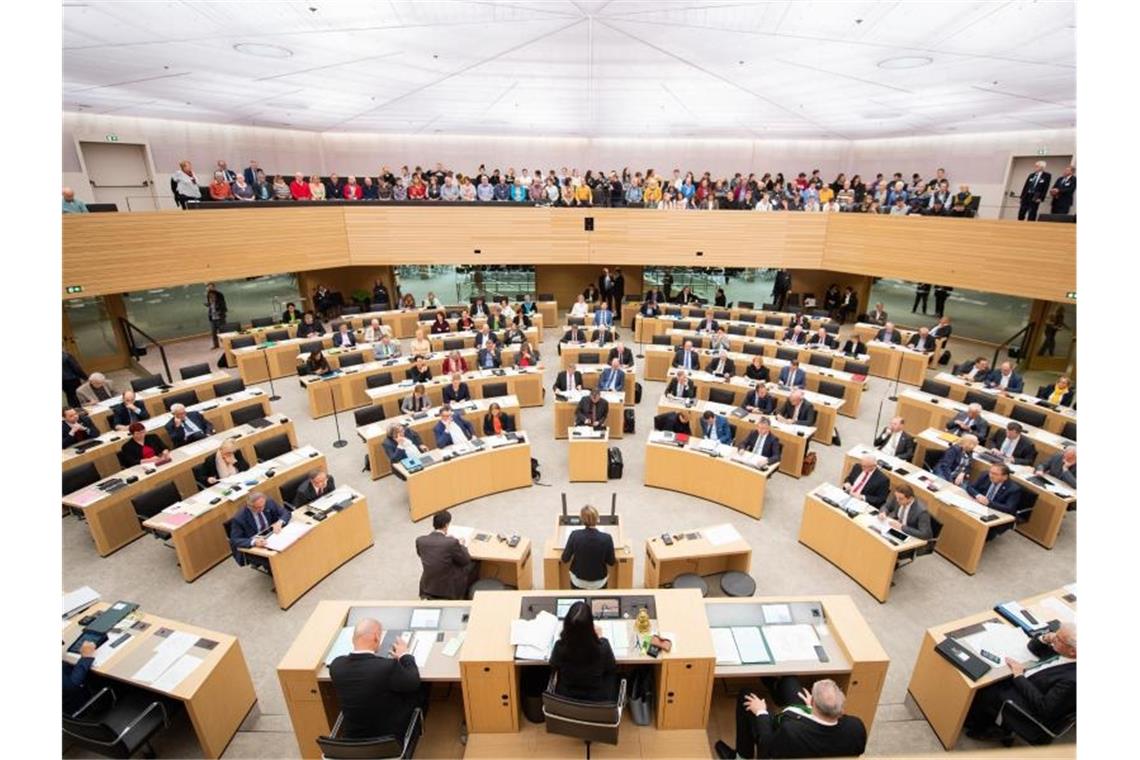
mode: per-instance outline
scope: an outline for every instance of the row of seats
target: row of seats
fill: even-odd
[[[354,410],[355,425],[359,427],[382,421],[387,418],[382,405],[375,404]],[[509,395],[508,382],[492,382],[481,385],[482,398],[492,398]],[[368,377],[366,383],[369,388],[391,384],[392,380],[391,373],[382,373]],[[377,381],[378,377],[385,382]]]
[[[1043,428],[1047,420],[1047,415],[1043,412],[1028,409],[1021,405],[1015,405],[1010,414],[1011,419],[1033,427]],[[992,394],[970,389],[966,391],[964,402],[968,404],[977,403],[986,411],[994,411],[996,407],[996,397]],[[927,379],[922,384],[920,391],[948,399],[951,389],[949,384]],[[1077,426],[1076,421],[1066,421],[1061,433],[1063,437],[1073,441],[1077,440]]]
[[[868,364],[851,359],[846,359],[842,370],[855,375],[869,375],[870,368]],[[831,354],[813,354],[809,358],[809,365],[830,369],[833,365]],[[795,348],[777,347],[775,358],[786,361],[797,360],[799,356],[800,350]],[[745,343],[742,347],[742,353],[763,356],[765,347],[761,344],[751,343]],[[651,344],[674,346],[671,335],[653,335]],[[706,347],[709,341],[704,337],[684,338],[693,342],[696,347],[702,348]],[[580,358],[585,354],[580,354],[579,362],[588,363],[585,359]],[[761,335],[757,337],[772,337]]]

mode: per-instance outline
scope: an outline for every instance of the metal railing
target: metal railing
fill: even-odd
[[[124,317],[119,317],[118,320],[126,338],[130,355],[136,362],[140,356],[145,355],[145,346],[141,346],[134,336],[136,332],[142,337],[158,348],[168,384],[174,382],[163,344]]]
[[[1003,350],[1007,350],[1007,355],[1016,360],[1016,364],[1020,365],[1027,355],[1029,350],[1028,343],[1028,338],[1031,333],[1034,326],[1034,322],[1029,322],[1022,328],[996,346],[991,364],[992,368],[998,366],[998,359],[999,355]],[[1024,335],[1021,346],[1019,346],[1015,356],[1008,353],[1008,348],[1011,343]]]

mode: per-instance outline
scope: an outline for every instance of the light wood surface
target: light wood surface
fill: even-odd
[[[494,371],[472,370],[463,374],[462,379],[468,386],[473,399],[484,397],[486,384],[506,384],[506,394],[495,392],[495,396],[507,395],[516,396],[521,407],[537,407],[543,405],[545,391],[542,384],[543,376],[541,366],[522,370],[507,368],[500,371],[504,374],[494,374]],[[386,417],[394,417],[402,414],[400,404],[405,397],[411,395],[415,384],[406,380],[389,385],[365,390],[372,402],[383,407]],[[432,379],[424,383],[425,392],[433,407],[441,406],[443,388],[451,383],[450,377],[432,375]]]
[[[774,468],[770,466],[761,469],[720,456],[714,457],[696,449],[700,439],[691,438],[684,447],[650,441],[646,443],[644,485],[682,492],[720,504],[759,520],[763,513],[765,488]]]
[[[994,399],[996,405],[994,412],[1009,418],[1016,408],[1045,415],[1045,424],[1040,426],[1047,431],[1061,435],[1065,424],[1076,423],[1077,415],[1072,407],[1059,406],[1054,409],[1039,405],[1040,401],[1036,396],[1026,393],[1011,394],[997,389],[986,389],[983,383],[970,381],[947,372],[941,372],[932,380],[948,385],[950,390],[949,397],[957,401],[964,401],[967,391],[973,391],[985,394]]]
[[[571,482],[608,482],[608,457],[609,439],[608,430],[601,431],[601,436],[594,438],[571,435],[568,444],[568,477]]]
[[[177,380],[169,384],[168,388],[153,387],[136,393],[136,401],[143,404],[152,418],[167,412],[164,402],[168,397],[192,390],[196,392],[199,402],[214,398],[213,385],[233,378],[228,373],[216,371],[209,374],[195,377],[185,380]],[[119,388],[119,394],[102,402],[84,407],[84,412],[88,415],[99,431],[106,432],[112,428],[111,417],[112,409],[121,403],[121,392],[129,387],[128,383],[124,388]]]
[[[670,585],[679,574],[692,573],[703,576],[733,571],[751,574],[752,548],[738,533],[736,540],[720,544],[712,544],[707,537],[709,529],[724,528],[727,524],[692,530],[669,531],[673,540],[672,545],[666,545],[660,536],[653,536],[645,541],[644,587],[655,588]]]
[[[562,440],[568,438],[568,429],[576,425],[576,410],[581,398],[587,397],[590,393],[583,391],[569,391],[564,394],[556,390],[553,404],[554,420],[554,439]],[[621,392],[603,392],[601,397],[608,402],[608,410],[606,420],[609,439],[620,439],[624,437],[624,412],[625,394]],[[562,400],[558,398],[559,393],[566,396],[571,400]]]

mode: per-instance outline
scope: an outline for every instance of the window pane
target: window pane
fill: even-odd
[[[685,286],[689,286],[697,296],[710,304],[714,303],[717,289],[724,288],[727,302],[734,304],[740,301],[752,302],[755,308],[760,308],[771,299],[776,270],[764,268],[678,267],[646,266],[643,271],[646,291],[651,287],[661,287],[667,298],[671,299]],[[666,289],[667,275],[672,284]]]
[[[200,284],[154,289],[125,294],[127,312],[130,321],[157,340],[164,340],[208,333],[210,328],[205,303],[205,282]],[[228,310],[227,321],[238,321],[247,325],[252,317],[279,315],[288,301],[300,303],[296,277],[292,274],[277,275],[230,281],[215,281],[215,287],[225,295]]]
[[[512,299],[523,293],[533,293],[535,288],[535,268],[530,266],[497,265],[479,266],[423,265],[407,265],[395,267],[396,281],[402,294],[412,294],[418,304],[422,304],[430,291],[445,304],[454,304],[466,302],[478,295],[489,296],[497,294],[507,295]]]
[[[72,299],[65,301],[64,305],[68,310],[68,317],[76,342],[79,355],[84,359],[90,359],[114,355],[118,350],[113,324],[106,308],[102,297]]]
[[[946,302],[944,314],[952,319],[954,336],[975,339],[1000,344],[1027,325],[1032,301],[1028,299],[964,289],[952,289]],[[892,322],[905,327],[931,326],[936,320],[936,302],[932,288],[924,311],[921,303],[916,301],[917,283],[893,279],[879,279],[872,286],[869,306],[881,301]]]

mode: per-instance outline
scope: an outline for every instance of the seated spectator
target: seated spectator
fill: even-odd
[[[255,192],[252,186],[247,183],[243,175],[238,175],[233,184],[231,190],[233,199],[241,201],[253,201],[256,199]]]
[[[394,192],[391,184],[385,180],[381,179],[378,186],[377,193],[377,200],[382,201],[390,201],[394,199]]]
[[[276,200],[288,200],[292,199],[292,192],[290,186],[281,175],[277,175],[274,179],[272,187],[272,197]]]
[[[442,186],[439,191],[439,196],[441,200],[451,202],[460,200],[460,190],[453,175],[447,175]]]
[[[420,175],[413,176],[412,182],[408,189],[407,194],[409,200],[424,200],[427,192],[427,188]]]
[[[209,191],[211,199],[217,201],[232,200],[232,191],[222,172],[215,172],[214,178],[209,187]]]
[[[378,187],[377,185],[370,176],[365,176],[361,185],[362,199],[365,200],[378,200]]]
[[[297,172],[294,177],[293,181],[289,184],[290,195],[293,200],[311,200],[312,196],[309,183],[306,182],[301,172]]]
[[[970,215],[970,206],[973,202],[973,197],[967,185],[963,184],[959,186],[959,192],[953,197],[950,210],[950,216],[954,216],[961,217]]]
[[[81,442],[98,437],[98,431],[88,416],[73,408],[67,408],[63,410],[62,433],[62,448],[67,448]]]
[[[346,181],[341,190],[341,196],[346,200],[360,200],[363,196],[362,187],[358,184],[355,176],[349,176]]]
[[[62,213],[89,213],[86,204],[80,200],[76,200],[73,189],[65,186],[62,190]]]
[[[465,176],[460,179],[459,186],[459,199],[465,202],[476,202],[476,191],[475,187],[466,176]]]
[[[325,185],[319,175],[310,175],[308,185],[311,199],[321,201],[328,199]]]

